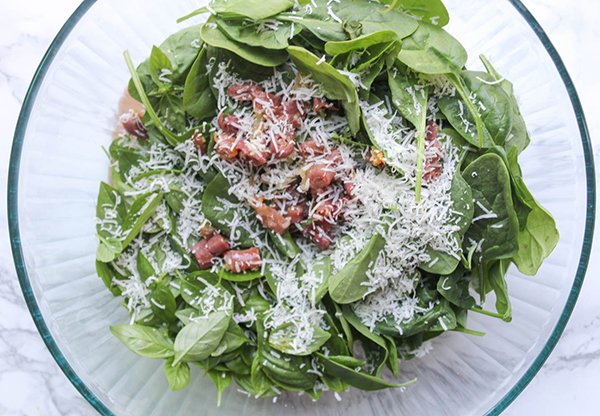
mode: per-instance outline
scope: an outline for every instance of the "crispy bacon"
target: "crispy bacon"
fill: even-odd
[[[313,241],[318,246],[323,250],[328,249],[333,241],[331,234],[330,235],[331,224],[327,222],[323,221],[319,221],[309,225],[302,230],[302,234],[307,238]]]
[[[221,235],[217,234],[208,239],[204,239],[194,245],[191,250],[197,261],[201,269],[208,269],[214,264],[216,259],[226,251],[229,250],[230,246],[227,240]]]
[[[326,150],[325,147],[313,139],[312,138],[298,145],[298,152],[302,157],[306,158],[318,156],[324,154]]]
[[[430,182],[440,176],[443,170],[443,166],[440,162],[441,154],[441,147],[438,138],[439,127],[435,122],[431,121],[428,124],[426,133],[427,151],[428,157],[425,158],[423,172],[423,178],[426,182]]]
[[[206,154],[207,150],[206,141],[202,134],[197,130],[193,132],[192,138],[193,142],[197,150],[202,154]]]
[[[290,227],[290,220],[285,217],[275,209],[258,200],[251,200],[247,202],[255,210],[257,219],[266,227],[281,235]]]
[[[252,95],[254,112],[258,114],[262,114],[266,108],[275,108],[280,106],[282,99],[281,97],[273,94],[267,93],[261,90],[255,90],[250,94]]]
[[[336,200],[331,199],[325,200],[319,203],[314,212],[312,218],[318,221],[325,221],[329,223],[334,223],[337,219],[342,211],[347,200],[347,197],[343,197]]]
[[[238,127],[235,126],[240,122],[239,118],[231,114],[225,116],[221,113],[218,118],[218,125],[224,132],[229,134],[234,135],[238,132]]]
[[[265,164],[270,154],[269,150],[265,148],[262,143],[254,143],[248,140],[242,140],[236,145],[236,149],[242,152],[244,160],[245,159],[255,166],[259,166]]]
[[[229,243],[221,234],[216,234],[207,241],[207,249],[215,256],[220,256],[225,252],[230,249]]]
[[[311,193],[318,193],[325,188],[331,184],[335,177],[335,170],[331,164],[327,164],[315,163],[309,167],[306,173],[305,180],[308,184],[308,188],[310,189]]]
[[[345,181],[343,185],[346,192],[349,198],[352,199],[356,196],[354,192],[354,191],[356,187],[356,183],[353,181]]]
[[[295,149],[295,145],[296,131],[288,131],[284,134],[275,134],[273,138],[269,144],[269,150],[275,157],[280,158],[284,158],[290,155]]]
[[[313,112],[318,113],[322,110],[331,110],[336,111],[338,110],[333,104],[328,102],[325,100],[318,97],[314,97],[316,98],[313,98]]]
[[[293,205],[287,208],[287,215],[291,224],[295,224],[300,222],[304,220],[308,217],[308,209],[305,204],[300,204],[296,205]]]
[[[244,250],[228,250],[224,255],[225,264],[228,269],[235,273],[240,273],[249,270],[259,270],[262,265],[262,261],[259,249],[253,246],[252,248]]]
[[[275,115],[279,121],[283,120],[295,129],[300,128],[302,121],[306,115],[308,106],[307,102],[293,99],[289,101],[283,102],[280,106],[276,108]]]
[[[240,101],[250,101],[253,99],[252,92],[257,91],[262,91],[262,87],[255,83],[248,82],[246,83],[233,85],[228,88],[228,94],[232,99]]]
[[[236,144],[235,145],[236,140],[233,136],[224,132],[217,132],[214,134],[215,146],[215,152],[222,158],[229,161],[233,161],[238,154],[238,150]]]
[[[119,119],[123,126],[124,130],[128,133],[141,139],[147,139],[149,138],[147,130],[141,119],[141,118],[138,112],[133,110],[129,110],[129,112],[122,114]]]

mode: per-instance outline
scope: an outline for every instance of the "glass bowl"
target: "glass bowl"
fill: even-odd
[[[354,389],[342,394],[339,402],[329,393],[315,404],[307,395],[288,394],[274,403],[270,399],[256,400],[237,391],[235,384],[225,392],[221,408],[216,408],[216,390],[209,378],[203,378],[199,369],[192,370],[191,386],[181,392],[170,392],[160,362],[135,356],[109,333],[109,325],[128,322],[128,315],[95,274],[94,260],[97,242],[94,236],[95,203],[99,182],[108,178],[109,162],[101,147],[110,145],[117,104],[129,77],[122,53],[127,48],[137,63],[149,55],[150,48],[178,29],[176,19],[201,6],[199,0],[85,0],[60,32],[39,67],[24,103],[14,139],[9,178],[9,222],[14,259],[25,298],[42,337],[63,371],[85,398],[103,415],[182,415],[186,414],[255,415],[429,415],[496,415],[503,411],[534,377],[558,341],[576,302],[588,263],[594,222],[595,192],[593,158],[583,113],[572,83],[555,49],[532,16],[517,0],[495,0],[472,2],[445,0],[452,18],[448,30],[463,43],[471,55],[469,68],[483,68],[476,57],[483,52],[503,74],[514,83],[533,141],[521,157],[524,174],[531,191],[555,216],[562,240],[535,277],[526,277],[512,267],[507,278],[515,316],[511,324],[480,315],[471,316],[470,328],[488,333],[482,338],[452,332],[435,340],[434,349],[427,357],[400,364],[404,380],[418,377],[418,382],[405,389],[365,393]]]

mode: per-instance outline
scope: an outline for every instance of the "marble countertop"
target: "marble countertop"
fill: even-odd
[[[10,252],[6,216],[6,203],[0,205],[0,334],[0,416],[83,416],[97,414],[91,406],[82,398],[60,370],[41,340],[27,309],[19,287]],[[595,275],[600,268],[600,244],[596,244],[583,290],[572,317],[561,340],[539,374],[504,414],[508,416],[529,415],[562,415],[575,413],[582,416],[598,414],[597,386],[600,379],[600,282]],[[79,4],[79,0],[0,1],[0,133],[0,195],[6,195],[6,175],[13,133],[22,102],[33,74],[48,46],[62,25]],[[561,55],[577,87],[587,115],[596,155],[600,154],[600,118],[594,117],[600,106],[597,102],[600,90],[597,74],[600,61],[600,26],[596,23],[600,12],[600,2],[595,0],[522,0],[545,29]],[[600,231],[596,236],[596,242],[600,241]]]

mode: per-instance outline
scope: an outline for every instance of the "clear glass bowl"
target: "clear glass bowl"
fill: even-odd
[[[328,393],[316,404],[306,395],[291,394],[276,401],[251,399],[232,386],[225,392],[222,407],[216,408],[216,391],[210,380],[194,369],[189,389],[170,393],[161,362],[138,357],[125,348],[108,330],[109,325],[128,322],[128,315],[95,274],[94,259],[97,242],[94,236],[95,200],[100,180],[107,180],[109,162],[101,148],[110,144],[117,105],[129,76],[121,53],[128,48],[137,63],[148,55],[152,44],[157,44],[177,29],[176,19],[201,5],[199,0],[86,0],[64,26],[43,60],[25,100],[15,136],[9,177],[9,220],[14,259],[25,298],[42,337],[66,375],[86,399],[103,415],[184,415],[188,414],[257,415],[453,415],[496,415],[503,411],[533,378],[554,347],[572,311],[583,280],[590,252],[595,208],[594,164],[583,113],[573,85],[558,55],[535,20],[517,0],[480,1],[446,0],[451,16],[450,32],[457,37],[471,54],[469,68],[482,68],[476,56],[483,52],[515,86],[533,141],[521,158],[525,177],[535,196],[555,215],[562,239],[536,277],[526,277],[511,267],[508,278],[515,319],[509,324],[479,315],[471,316],[471,328],[488,333],[482,338],[452,332],[435,340],[435,349],[427,357],[400,364],[404,380],[417,376],[420,381],[403,391],[393,390],[365,393],[352,389],[338,402]]]

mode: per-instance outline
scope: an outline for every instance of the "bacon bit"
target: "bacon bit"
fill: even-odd
[[[342,211],[344,206],[348,199],[347,197],[342,197],[334,201],[333,199],[326,200],[319,203],[312,217],[314,219],[318,221],[325,221],[329,223],[334,223]]]
[[[318,193],[331,184],[335,177],[335,170],[331,164],[325,164],[315,163],[308,168],[305,178],[305,182],[308,182],[308,187],[313,194]]]
[[[326,151],[325,147],[313,139],[312,138],[298,145],[298,152],[302,157],[306,158],[323,155]]]
[[[216,231],[217,230],[213,227],[207,224],[208,225],[204,225],[199,231],[203,238],[208,239],[214,235]]]
[[[280,106],[282,98],[273,94],[267,93],[261,90],[255,90],[251,93],[253,101],[253,107],[254,111],[258,114],[262,114],[266,108],[275,108]]]
[[[325,157],[325,159],[331,162],[334,166],[334,167],[338,165],[343,163],[343,159],[341,155],[337,149],[331,149],[330,153]]]
[[[427,127],[426,137],[427,145],[427,153],[433,153],[433,155],[425,159],[424,164],[424,169],[423,178],[426,182],[430,182],[440,176],[443,170],[443,167],[440,162],[441,154],[441,146],[437,138],[439,130],[439,126],[434,122],[430,121]]]
[[[207,249],[215,256],[220,256],[225,252],[230,249],[230,245],[228,241],[220,234],[216,234],[211,238],[207,241]]]
[[[259,249],[253,246],[252,248],[244,250],[231,250],[224,253],[224,258],[227,269],[235,273],[240,273],[249,270],[255,271],[259,270],[262,265],[262,261]]]
[[[290,155],[295,149],[295,145],[296,131],[289,131],[285,133],[285,136],[278,134],[274,135],[274,137],[269,144],[269,150],[275,157],[280,158],[284,158]]]
[[[259,166],[265,164],[270,153],[269,150],[264,148],[264,144],[260,143],[254,143],[248,140],[237,142],[236,149],[242,152],[243,158],[247,160],[255,166]]]
[[[195,257],[201,269],[208,269],[214,264],[216,259],[226,251],[229,250],[230,246],[227,240],[221,235],[217,234],[208,239],[204,239],[193,246],[191,250]]]
[[[288,207],[287,211],[287,215],[291,224],[295,224],[305,220],[308,216],[308,209],[305,204],[299,204]]]
[[[230,114],[226,116],[222,113],[218,116],[218,125],[224,132],[229,134],[234,135],[238,132],[238,128],[234,125],[239,125],[240,119],[235,116]]]
[[[289,124],[295,129],[300,128],[302,121],[306,115],[307,111],[308,103],[304,101],[296,100],[292,100],[282,103],[280,106],[276,108],[275,113],[277,120],[281,121],[285,121]]]
[[[278,211],[259,200],[248,200],[249,205],[256,211],[256,217],[264,226],[281,235],[290,227],[290,220],[283,216]]]
[[[325,250],[329,248],[333,240],[331,234],[330,235],[331,224],[327,222],[323,221],[319,221],[309,225],[302,230],[302,234],[307,238],[313,241],[318,246],[323,250]]]
[[[346,181],[348,182],[344,182],[343,186],[349,198],[351,199],[355,198],[356,195],[355,195],[354,191],[356,187],[356,183],[353,181]]]
[[[337,109],[333,104],[326,101],[316,96],[313,100],[313,112],[318,113],[322,110],[329,110],[338,111],[338,107]]]
[[[369,150],[365,156],[365,160],[370,163],[374,166],[378,168],[383,169],[385,166],[385,162],[383,152],[378,149],[374,147],[370,147],[372,148]]]
[[[202,154],[206,154],[207,150],[206,141],[202,134],[197,130],[193,132],[192,138],[193,142],[197,150]]]
[[[252,92],[255,91],[262,91],[261,86],[255,83],[246,82],[248,83],[233,85],[228,88],[228,94],[232,99],[240,101],[250,101],[253,99]]]
[[[238,150],[235,145],[236,139],[231,135],[224,132],[217,132],[214,134],[215,146],[215,152],[222,158],[229,161],[234,161],[238,154]]]
[[[147,139],[149,138],[147,130],[141,119],[141,118],[138,112],[134,110],[129,110],[129,112],[124,113],[120,116],[119,120],[122,124],[125,131],[130,134],[141,139]]]

